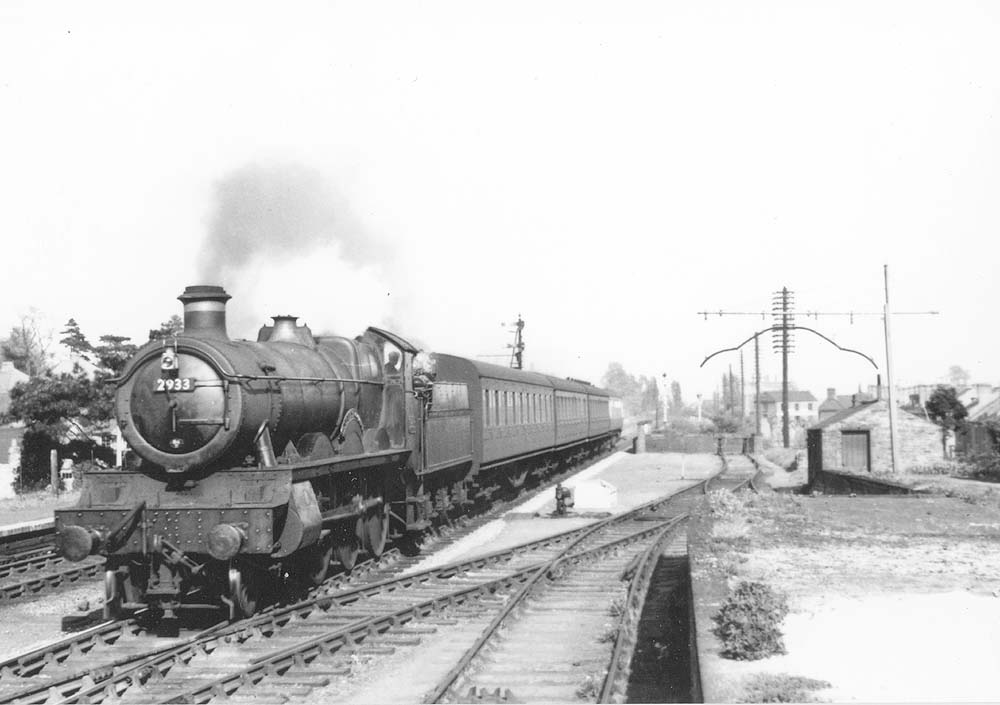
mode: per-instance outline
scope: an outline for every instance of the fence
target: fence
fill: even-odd
[[[728,454],[738,454],[746,452],[754,452],[754,436],[721,435],[717,434],[685,434],[666,432],[667,433],[647,435],[645,443],[647,451],[656,452],[705,453],[715,454],[721,452]]]

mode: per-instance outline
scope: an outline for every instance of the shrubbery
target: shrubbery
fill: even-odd
[[[713,619],[716,625],[712,632],[723,642],[723,656],[739,660],[757,660],[785,652],[780,624],[788,612],[787,598],[763,583],[743,581],[732,592]]]
[[[965,474],[974,479],[983,480],[993,482],[1000,482],[1000,453],[994,452],[970,454],[965,459],[966,470]]]
[[[748,492],[732,492],[728,490],[715,490],[708,493],[707,498],[709,512],[715,517],[723,519],[729,519],[745,516],[747,509],[747,505],[751,498]]]

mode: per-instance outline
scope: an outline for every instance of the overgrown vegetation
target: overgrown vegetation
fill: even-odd
[[[713,619],[716,625],[712,631],[721,641],[724,648],[722,653],[724,657],[740,660],[756,660],[785,653],[781,624],[788,612],[787,597],[761,582],[742,581],[734,589]]]
[[[715,490],[708,493],[707,498],[707,503],[710,514],[719,519],[730,519],[745,516],[747,512],[747,507],[752,495],[746,491],[734,492],[727,490]]]
[[[599,695],[607,673],[603,672],[598,674],[588,674],[574,692],[579,699],[591,701]]]
[[[4,355],[31,377],[10,390],[9,419],[24,422],[26,429],[22,440],[20,472],[14,489],[19,492],[41,489],[50,483],[50,451],[56,450],[60,459],[72,459],[77,466],[92,464],[108,466],[114,462],[114,451],[110,446],[115,388],[106,381],[120,374],[138,348],[126,336],[102,335],[97,346],[90,343],[73,317],[68,320],[59,343],[69,351],[74,367],[71,373],[54,374],[51,370],[50,334],[39,333],[37,321],[30,317],[24,317],[20,326],[15,327],[0,346]],[[177,315],[162,323],[159,329],[149,331],[150,340],[168,337],[182,330],[183,322]]]
[[[782,674],[761,673],[750,677],[744,685],[744,692],[741,702],[754,703],[793,702],[816,702],[812,692],[831,687],[830,682],[805,677]]]
[[[963,463],[962,474],[973,479],[994,482],[1000,482],[1000,453],[994,452],[972,454],[965,458]]]

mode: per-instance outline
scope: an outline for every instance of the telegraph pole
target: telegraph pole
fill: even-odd
[[[515,326],[515,340],[514,344],[510,346],[512,350],[510,366],[511,368],[519,370],[523,369],[523,351],[525,346],[523,340],[522,331],[524,327],[524,322],[519,313]]]
[[[760,366],[759,343],[758,337],[754,336],[755,365],[755,397],[754,401],[755,411],[755,435],[759,436],[761,434],[760,411]]]
[[[884,307],[884,326],[886,357],[886,369],[888,389],[888,398],[890,433],[891,465],[894,475],[898,469],[898,455],[899,457],[897,414],[894,401],[894,389],[892,373],[892,350],[890,332],[890,321],[889,282],[888,267],[887,263],[884,267],[885,300]]]
[[[740,354],[740,407],[741,429],[742,429],[745,422],[746,416],[744,370],[744,362],[743,353],[741,349]]]
[[[773,348],[781,351],[782,357],[782,436],[784,449],[790,447],[789,417],[788,408],[788,357],[791,338],[790,333],[790,327],[794,321],[791,309],[793,294],[787,287],[783,287],[781,291],[773,294],[772,314],[776,320],[780,316],[780,338],[777,329],[774,334]]]
[[[788,354],[793,351],[794,342],[790,331],[803,329],[817,334],[844,351],[857,353],[874,364],[870,357],[855,350],[843,348],[817,331],[794,324],[794,293],[784,286],[780,291],[773,293],[771,315],[774,321],[771,326],[773,351],[782,353],[782,434],[784,447],[789,447],[788,380]],[[891,348],[889,324],[888,272],[886,264],[884,268],[886,302],[882,312],[826,312],[808,311],[801,315],[816,318],[823,316],[848,316],[852,324],[855,316],[882,316],[885,322],[885,331],[887,355],[887,366],[891,368]],[[760,378],[758,337],[769,329],[765,329],[752,335],[755,346],[755,431],[760,434]],[[696,312],[707,320],[709,315],[728,316],[760,316],[763,321],[769,314],[761,311],[704,311]],[[893,448],[898,448],[893,429],[896,424],[891,375],[890,369],[889,383],[890,428]],[[893,312],[893,315],[938,315],[937,311]],[[738,349],[751,340],[749,338],[737,348],[725,349],[729,351]],[[705,359],[702,364],[715,355],[724,351],[718,351]],[[896,451],[893,450],[894,470]]]

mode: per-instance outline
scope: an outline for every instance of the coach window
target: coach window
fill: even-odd
[[[500,406],[499,401],[500,399],[498,390],[491,390],[492,402],[493,426],[499,426],[500,422]]]
[[[482,415],[484,422],[484,426],[490,426],[490,416],[489,393],[488,389],[482,388]]]

